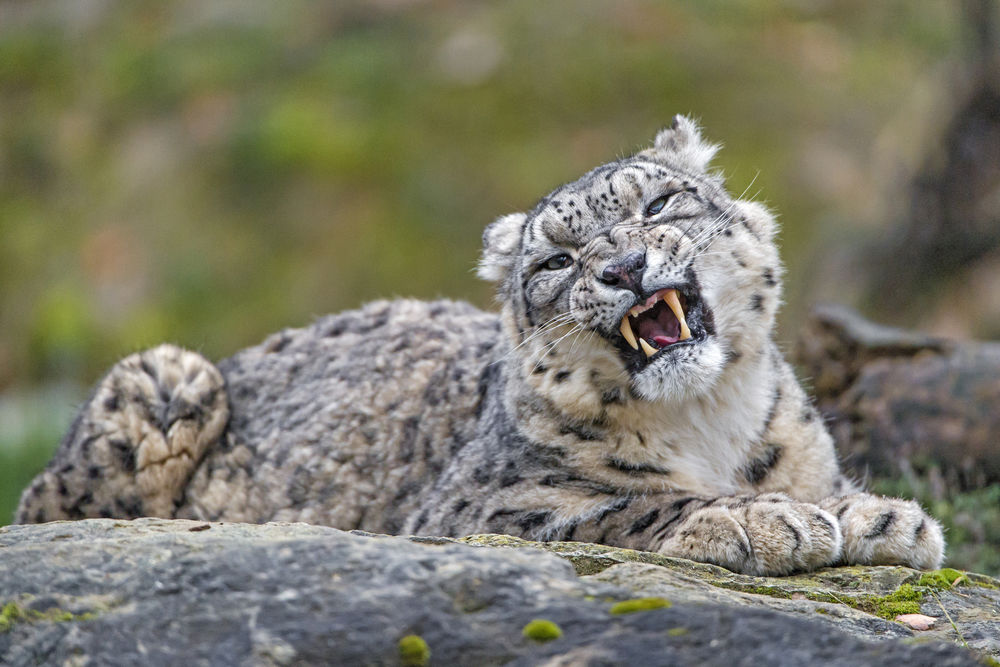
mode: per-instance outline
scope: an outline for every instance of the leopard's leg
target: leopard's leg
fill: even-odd
[[[941,567],[945,543],[941,526],[933,518],[929,517],[915,501],[883,497],[865,493],[856,493],[845,496],[829,498],[820,502],[821,506],[835,516],[842,530],[844,541],[842,561],[846,564],[903,565],[919,569],[935,569]]]
[[[224,381],[217,368],[202,356],[170,345],[163,345],[145,352],[134,354],[117,363],[98,385],[93,395],[80,412],[50,463],[23,493],[14,519],[18,523],[97,517],[131,518],[141,516],[172,517],[191,475],[209,447],[221,437],[229,417]]]
[[[605,503],[593,506],[594,495],[585,496],[590,508],[585,514],[573,516],[551,510],[551,489],[547,489],[548,504],[526,503],[531,496],[523,493],[514,496],[502,507],[491,506],[485,513],[489,518],[479,530],[517,535],[532,539],[585,541],[650,551],[715,564],[740,573],[759,575],[783,575],[798,571],[806,571],[833,564],[839,559],[842,540],[840,529],[834,516],[814,504],[798,502],[781,493],[728,497],[708,498],[672,493],[647,494],[640,496],[607,496]],[[573,498],[571,490],[566,490],[565,506],[583,506],[584,497]]]

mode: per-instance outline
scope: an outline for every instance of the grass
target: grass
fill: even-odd
[[[21,493],[35,475],[44,468],[69,424],[80,392],[64,387],[54,387],[49,389],[15,396],[0,396],[0,526],[10,523]]]
[[[868,174],[869,149],[914,90],[962,46],[956,10],[893,0],[878,3],[679,2],[570,0],[382,5],[354,0],[327,5],[287,0],[277,12],[269,3],[251,0],[217,12],[175,0],[135,0],[85,12],[55,12],[49,2],[17,3],[17,20],[0,22],[0,152],[9,166],[0,185],[0,390],[55,380],[89,384],[116,358],[166,339],[220,357],[310,317],[394,294],[464,298],[488,306],[493,289],[471,277],[484,225],[500,214],[527,209],[551,189],[599,164],[644,146],[678,112],[700,117],[711,140],[726,143],[717,161],[736,193],[748,185],[782,215],[790,310],[796,306],[808,244],[819,232],[818,216],[871,197],[879,183]]]

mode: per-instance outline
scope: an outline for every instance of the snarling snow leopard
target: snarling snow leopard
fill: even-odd
[[[777,575],[839,563],[905,564],[919,568],[939,567],[943,550],[942,528],[914,502],[868,495],[840,474],[831,438],[772,338],[783,273],[774,239],[777,223],[764,205],[731,197],[708,165],[717,148],[703,140],[694,121],[678,116],[647,150],[595,169],[543,198],[530,212],[503,216],[486,228],[479,274],[498,283],[499,316],[457,302],[383,301],[282,332],[215,365],[197,354],[167,345],[126,357],[98,385],[49,464],[24,493],[15,519],[23,523],[68,518],[153,516],[246,522],[301,521],[375,532],[455,536],[480,532],[504,533],[533,539],[590,541],[696,559],[745,573]]]

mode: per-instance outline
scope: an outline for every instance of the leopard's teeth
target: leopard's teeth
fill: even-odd
[[[658,350],[652,346],[644,339],[640,337],[639,343],[647,357],[647,358],[653,356]]]
[[[684,313],[679,300],[677,291],[672,289],[667,291],[663,294],[663,298],[679,322],[681,330],[679,340],[685,340],[691,338],[691,333],[687,324]]]
[[[622,335],[628,343],[633,349],[638,350],[638,345],[627,316],[621,321],[620,330]]]

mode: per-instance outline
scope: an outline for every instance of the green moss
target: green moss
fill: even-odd
[[[672,602],[660,597],[647,597],[622,601],[617,603],[611,607],[610,613],[615,615],[632,613],[670,607]]]
[[[972,583],[976,586],[993,590],[998,590],[1000,587],[995,583],[996,579],[982,575],[973,575],[975,576],[966,575]]]
[[[910,584],[903,584],[896,591],[884,597],[869,596],[859,599],[859,608],[889,620],[893,620],[897,616],[901,614],[920,613],[920,602],[923,597],[923,592],[917,590]]]
[[[667,632],[668,636],[673,637],[677,637],[686,635],[690,632],[688,628],[682,627],[676,627],[670,628]]]
[[[835,595],[828,593],[805,592],[806,598],[812,601],[845,605],[890,620],[901,614],[919,613],[923,592],[917,590],[910,584],[904,584],[895,591],[885,596],[864,595],[855,597],[850,595]]]
[[[18,622],[36,622],[40,621],[57,622],[66,622],[90,620],[96,616],[92,611],[81,614],[74,614],[68,611],[57,608],[52,608],[42,612],[36,610],[23,608],[17,603],[12,601],[5,604],[0,611],[0,632],[7,632]]]
[[[924,573],[917,582],[918,585],[932,588],[938,590],[946,590],[969,581],[965,573],[951,568],[942,568],[942,569]]]
[[[920,601],[923,597],[923,593],[917,590],[910,584],[903,584],[893,593],[886,597],[887,600],[896,601]]]
[[[894,620],[898,615],[909,614],[916,614],[920,612],[920,606],[918,602],[906,602],[886,601],[875,604],[874,614],[879,616],[888,620]]]
[[[530,639],[541,642],[546,642],[560,638],[563,634],[561,628],[553,622],[545,619],[534,619],[525,625],[522,631],[523,636]]]
[[[923,592],[914,588],[912,584],[903,584],[895,591],[885,596],[841,594],[837,595],[831,593],[815,591],[800,591],[809,601],[845,605],[892,621],[898,614],[919,613]],[[719,582],[719,586],[743,592],[785,599],[791,598],[792,592],[769,586],[748,586]],[[952,581],[953,573],[963,577],[963,572],[943,570],[939,578],[932,581]],[[926,585],[922,579],[918,585]],[[948,582],[947,587],[952,586]],[[817,612],[823,613],[822,609]]]
[[[908,645],[924,645],[934,643],[940,640],[931,636],[923,635],[918,635],[901,639],[901,643]]]
[[[791,597],[791,593],[785,590],[776,587],[768,586],[755,586],[742,584],[734,581],[712,581],[711,584],[718,587],[750,594],[763,595],[771,597],[787,599]]]
[[[775,587],[761,586],[754,586],[738,589],[744,592],[754,594],[787,599],[792,595],[787,591]]]
[[[574,556],[568,558],[573,566],[578,576],[588,576],[597,574],[614,565],[619,564],[615,561],[610,559],[587,556]]]
[[[14,623],[23,617],[23,610],[14,602],[6,603],[0,611],[0,632],[7,632],[14,624]]]
[[[417,635],[407,635],[399,640],[398,645],[401,664],[407,667],[422,667],[428,664],[430,656],[430,650],[425,640],[421,637]]]

